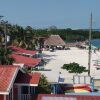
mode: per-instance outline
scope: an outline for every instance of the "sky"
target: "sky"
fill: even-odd
[[[13,24],[17,24],[25,27],[27,26],[31,26],[34,28],[47,28],[51,26],[57,26],[57,28],[64,28],[81,29],[89,28],[89,22],[91,11],[93,15],[93,28],[100,28],[100,0],[0,0],[0,15],[1,15],[5,16],[1,19],[6,20]]]

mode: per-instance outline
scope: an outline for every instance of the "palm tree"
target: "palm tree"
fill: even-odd
[[[4,41],[4,37],[1,33],[0,36],[0,46],[2,46],[2,42]]]
[[[10,32],[11,30],[11,35],[12,41],[11,39],[12,45],[16,45],[23,48],[27,48],[26,40],[26,36],[25,31],[23,27],[16,25],[14,25],[12,26]]]
[[[8,49],[2,48],[0,48],[0,65],[11,65],[14,61],[14,59],[10,57],[10,54],[13,52],[11,50],[7,48]]]
[[[31,26],[27,26],[25,29],[26,42],[27,48],[25,49],[35,49],[35,48],[36,42],[35,44],[36,39],[33,37],[35,36],[33,30]]]
[[[9,23],[8,27],[11,38],[11,42],[9,42],[13,45],[14,45],[27,49],[35,49],[36,43],[36,39],[34,37],[34,31],[32,27],[30,26],[28,26],[25,28],[22,27],[17,25],[10,25]]]

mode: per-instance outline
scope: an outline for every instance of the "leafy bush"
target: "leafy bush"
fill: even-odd
[[[47,79],[44,75],[41,75],[41,77],[38,87],[38,91],[39,89],[38,93],[41,93],[50,94],[51,92],[50,86]]]
[[[81,66],[77,63],[74,62],[69,64],[64,64],[62,68],[62,69],[66,69],[69,73],[78,73],[76,74],[80,73],[78,74],[89,71],[85,69],[87,68],[82,66]]]
[[[0,47],[0,65],[10,65],[16,60],[13,58],[9,56],[13,53],[12,52],[10,49],[6,48]]]

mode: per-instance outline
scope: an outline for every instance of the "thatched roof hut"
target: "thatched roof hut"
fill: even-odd
[[[65,42],[63,41],[59,35],[52,35],[44,41],[44,46],[65,46]]]

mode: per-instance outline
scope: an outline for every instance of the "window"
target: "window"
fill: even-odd
[[[22,86],[21,91],[22,94],[28,94],[28,86]]]

